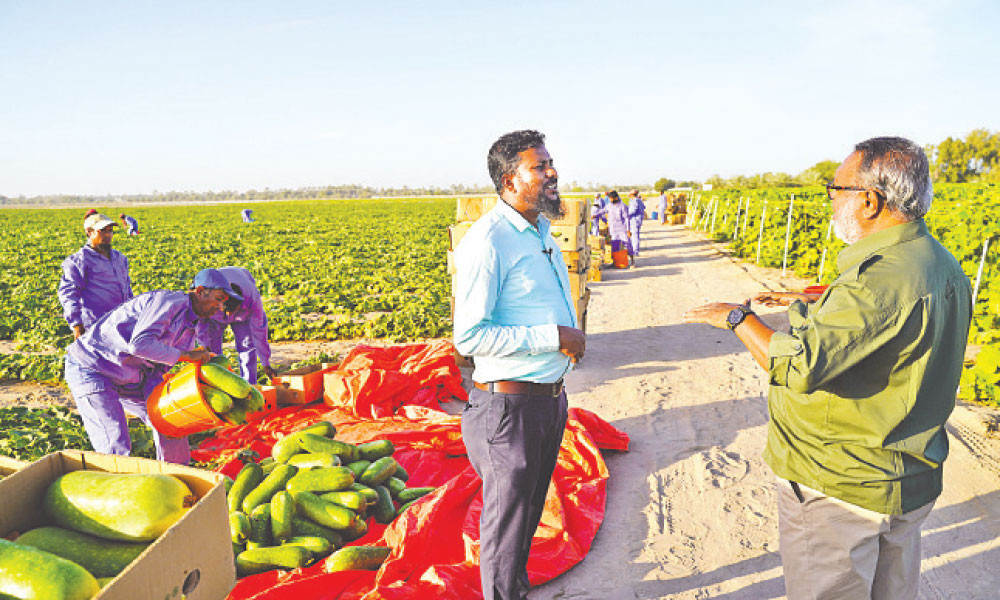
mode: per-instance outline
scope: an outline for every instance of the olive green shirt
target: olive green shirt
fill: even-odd
[[[764,458],[775,474],[861,507],[884,514],[904,514],[936,499],[942,488],[942,464],[949,451],[944,425],[954,406],[971,316],[971,288],[956,259],[929,233],[922,219],[876,232],[844,249],[837,259],[841,274],[814,304],[794,303],[789,309],[790,333],[776,332],[769,343],[769,433]]]

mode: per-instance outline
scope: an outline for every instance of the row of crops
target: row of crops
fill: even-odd
[[[823,187],[810,188],[747,190],[718,190],[696,194],[689,208],[688,226],[712,235],[715,240],[728,242],[738,256],[763,266],[781,268],[800,277],[828,284],[837,276],[836,257],[845,245],[832,234],[830,226],[831,209]],[[980,348],[974,362],[966,368],[959,396],[1000,407],[1000,247],[1000,188],[994,184],[945,184],[936,186],[933,205],[926,219],[930,231],[959,261],[973,284],[979,279],[969,343]]]
[[[114,217],[124,211],[138,219],[142,233],[136,237],[116,234],[113,245],[128,257],[135,294],[157,289],[186,289],[196,271],[206,267],[243,266],[252,272],[263,295],[273,341],[375,338],[400,341],[442,336],[450,332],[446,226],[454,220],[455,198],[421,199],[300,201],[251,204],[256,223],[241,223],[240,210],[248,205],[231,204],[186,206],[94,207]],[[62,349],[73,340],[56,295],[63,259],[86,243],[81,223],[86,209],[0,210],[0,227],[6,234],[0,243],[0,340],[8,342],[9,353],[0,354],[0,379],[55,381],[61,379]]]

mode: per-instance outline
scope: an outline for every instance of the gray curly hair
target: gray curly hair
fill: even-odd
[[[929,210],[932,202],[933,190],[927,156],[922,148],[908,139],[897,137],[876,137],[863,141],[855,146],[855,150],[860,154],[861,160],[858,174],[861,185],[878,191],[885,197],[888,208],[910,221],[922,218]]]

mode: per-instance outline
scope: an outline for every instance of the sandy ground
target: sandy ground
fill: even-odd
[[[729,259],[719,247],[680,226],[647,225],[643,248],[636,270],[606,272],[605,281],[593,284],[589,313],[587,354],[580,368],[568,378],[570,405],[588,408],[631,435],[631,452],[606,455],[611,474],[605,520],[586,559],[566,574],[531,591],[530,600],[585,599],[721,598],[754,600],[785,597],[778,546],[777,517],[773,475],[760,458],[766,439],[766,376],[731,332],[679,322],[684,310],[708,301],[740,301],[764,289],[801,289],[807,282],[779,278],[780,273]],[[965,405],[957,407],[950,421],[951,454],[946,463],[944,491],[924,527],[920,598],[1000,598],[1000,459],[1000,440],[987,437],[984,422],[995,418],[992,411]],[[764,318],[774,326],[788,325],[782,309],[774,309]]]
[[[606,454],[611,475],[605,520],[586,559],[567,573],[531,591],[530,600],[580,599],[595,600],[674,598],[713,598],[751,600],[784,598],[773,476],[760,458],[766,435],[765,375],[730,332],[679,322],[684,310],[708,301],[740,301],[762,290],[801,289],[808,282],[778,278],[779,273],[730,259],[722,248],[679,226],[650,225],[644,235],[645,246],[635,270],[605,272],[605,281],[591,284],[593,294],[588,317],[588,353],[578,370],[568,377],[570,404],[590,409],[632,436],[631,452]],[[996,599],[1000,591],[1000,440],[987,435],[986,423],[998,423],[997,413],[975,406],[958,405],[950,421],[951,454],[946,463],[944,492],[925,524],[920,599]],[[0,384],[0,405],[73,404],[65,388],[21,384]],[[321,351],[344,355],[356,342],[275,344],[275,364],[285,366]],[[780,308],[764,316],[774,326],[788,325]]]

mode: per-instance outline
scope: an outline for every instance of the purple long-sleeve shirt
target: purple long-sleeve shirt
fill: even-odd
[[[613,242],[616,241],[624,242],[628,240],[628,206],[620,201],[618,203],[610,202],[603,208],[598,211],[600,215],[604,216],[607,220],[609,234]]]
[[[127,386],[144,382],[151,375],[161,375],[179,360],[182,352],[194,349],[196,330],[202,320],[193,310],[190,297],[184,292],[159,290],[142,294],[117,307],[100,319],[68,347],[67,352],[81,368],[101,373],[117,385]]]
[[[641,198],[637,197],[631,201],[628,210],[628,215],[630,223],[633,229],[640,227],[644,219],[645,205]]]
[[[244,300],[237,310],[228,315],[221,311],[212,316],[209,322],[199,330],[198,337],[208,350],[221,355],[223,335],[226,325],[233,325],[235,330],[237,324],[246,324],[249,328],[249,335],[252,341],[252,346],[263,365],[268,366],[271,352],[268,340],[268,326],[261,295],[252,276],[248,270],[240,267],[223,267],[218,269],[230,283],[235,285],[242,293]]]
[[[68,257],[62,262],[62,274],[58,288],[58,296],[63,309],[64,317],[70,326],[82,325],[86,328],[90,327],[99,319],[121,303],[132,298],[133,294],[129,272],[128,258],[112,248],[108,259],[89,245],[85,246]]]

